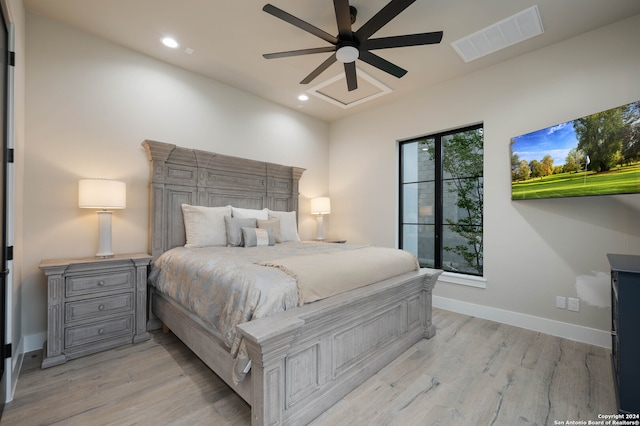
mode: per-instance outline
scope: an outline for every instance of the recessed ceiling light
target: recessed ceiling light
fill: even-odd
[[[298,96],[298,100],[303,101],[307,101],[309,98],[306,94],[302,94]]]
[[[175,48],[179,47],[179,43],[174,39],[170,37],[163,37],[161,40],[162,43],[166,46],[171,48]]]

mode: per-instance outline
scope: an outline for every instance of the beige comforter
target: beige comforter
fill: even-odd
[[[406,251],[388,248],[374,247],[369,246],[355,249],[350,251],[326,253],[314,255],[288,257],[258,263],[261,265],[278,268],[295,279],[298,287],[298,297],[301,303],[308,303],[405,273],[419,269],[419,263],[414,255]]]

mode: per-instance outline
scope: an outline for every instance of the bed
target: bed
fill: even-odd
[[[418,341],[435,335],[431,312],[432,290],[441,271],[423,268],[414,270],[267,316],[239,324],[235,327],[249,361],[243,368],[244,377],[237,377],[238,361],[221,339],[216,330],[196,314],[150,285],[149,320],[148,329],[168,328],[241,397],[251,406],[252,425],[283,425],[306,424],[330,407]],[[152,256],[157,260],[165,253],[186,245],[183,205],[214,207],[233,206],[237,208],[278,212],[298,212],[298,183],[305,169],[233,157],[147,140],[142,143],[150,161],[150,198],[149,245]],[[333,252],[337,245],[324,243],[324,251]],[[332,279],[331,285],[343,285],[340,279]]]

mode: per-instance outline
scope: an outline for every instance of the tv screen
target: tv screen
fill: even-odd
[[[640,189],[640,100],[632,103],[552,126],[530,133],[511,138],[511,158],[512,200],[638,193]]]

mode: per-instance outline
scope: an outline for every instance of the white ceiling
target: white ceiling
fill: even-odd
[[[392,92],[347,109],[313,96],[306,102],[297,101],[297,95],[343,73],[342,64],[334,64],[309,85],[299,85],[300,81],[331,54],[327,53],[267,60],[261,54],[330,45],[324,41],[262,11],[264,0],[25,0],[26,10],[46,16],[134,50],[238,88],[279,104],[327,121],[332,121],[439,83],[561,41],[640,13],[640,0],[418,0],[373,36],[381,37],[443,30],[444,34],[441,44],[378,50],[376,54],[409,71],[400,80],[358,60],[357,66],[380,83],[391,88]],[[466,64],[451,47],[452,42],[528,8],[537,4],[545,33]],[[275,6],[331,34],[337,34],[333,3],[329,0],[268,0]],[[354,31],[387,4],[390,0],[352,0],[351,4],[358,9],[358,18],[353,27]],[[171,50],[161,45],[160,38],[166,35],[174,36],[181,44],[179,49]],[[193,49],[193,54],[184,53],[187,48]]]

